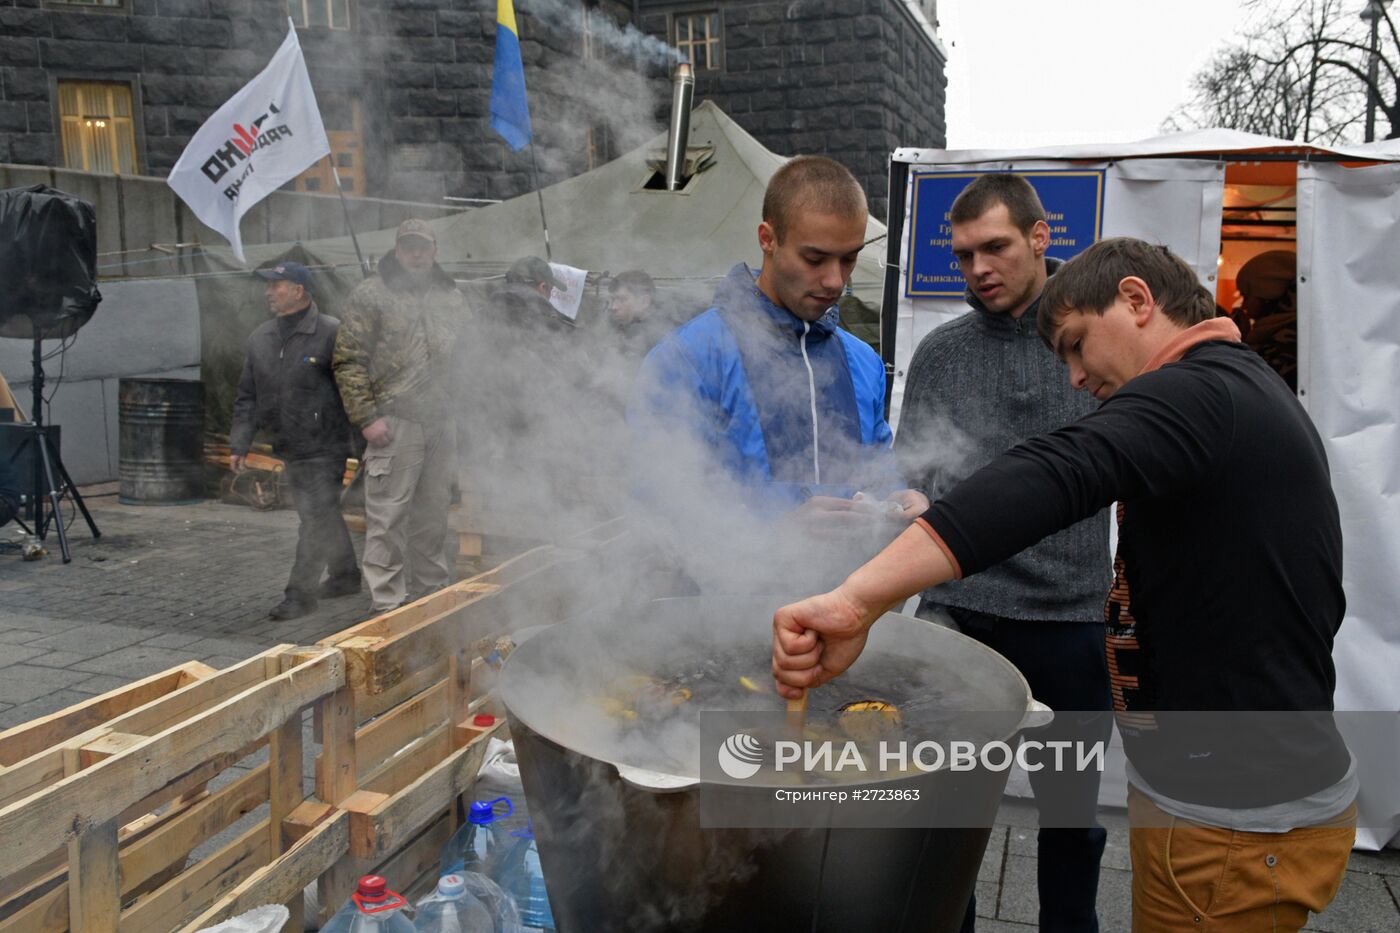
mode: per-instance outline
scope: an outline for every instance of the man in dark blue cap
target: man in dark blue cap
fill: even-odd
[[[297,262],[283,261],[254,273],[266,282],[266,300],[274,319],[259,326],[249,337],[230,432],[231,464],[234,472],[242,472],[255,430],[265,431],[275,452],[282,460],[295,497],[300,522],[296,554],[283,601],[268,613],[272,619],[290,620],[314,611],[319,599],[351,594],[360,590],[360,571],[339,506],[343,472],[349,451],[349,425],[330,365],[340,321],[319,312],[311,295],[310,270]],[[321,584],[321,572],[329,568],[329,577]]]

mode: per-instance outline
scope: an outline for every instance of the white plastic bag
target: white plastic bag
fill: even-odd
[[[509,797],[513,809],[510,815],[499,819],[500,827],[503,836],[525,828],[529,822],[519,767],[512,741],[492,738],[488,743],[481,768],[469,796],[469,800],[487,800],[502,796]]]
[[[284,905],[264,905],[210,927],[204,928],[198,933],[278,933],[289,918],[290,912]]]

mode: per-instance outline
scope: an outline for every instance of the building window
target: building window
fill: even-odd
[[[721,69],[721,38],[718,11],[703,12],[673,14],[671,44],[677,48],[683,60],[689,62],[697,71]]]
[[[322,107],[332,159],[340,178],[342,191],[348,196],[365,196],[365,172],[361,113],[359,101],[342,102],[328,97]],[[320,159],[295,179],[292,187],[298,191],[334,193],[335,189],[333,172],[325,159]]]
[[[61,137],[65,167],[84,171],[124,175],[137,173],[137,164],[131,88],[128,84],[109,82],[58,81],[61,125]]]
[[[586,141],[587,170],[591,170],[599,167],[614,158],[611,148],[611,134],[606,123],[588,127]]]
[[[287,7],[289,16],[297,28],[326,28],[344,30],[350,29],[349,0],[288,0]]]
[[[592,19],[595,11],[586,3],[581,9],[581,36],[582,40],[581,57],[585,60],[591,60],[596,57],[594,46],[594,31]]]

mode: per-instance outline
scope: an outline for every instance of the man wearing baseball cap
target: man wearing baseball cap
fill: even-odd
[[[556,277],[552,268],[546,260],[536,256],[529,256],[517,260],[506,274],[507,283],[524,285],[537,290],[547,300],[551,290],[556,288],[562,291],[567,291],[566,285]]]
[[[319,312],[311,295],[311,274],[303,264],[285,261],[254,272],[265,284],[266,301],[274,319],[261,324],[249,337],[230,432],[231,466],[236,474],[245,470],[248,450],[256,429],[265,430],[294,490],[300,523],[295,557],[283,599],[269,614],[272,619],[290,620],[314,611],[319,599],[359,592],[360,574],[339,505],[342,478],[349,449],[349,426],[331,368],[331,357],[340,324],[337,319]],[[330,577],[320,584],[321,572],[328,569]]]
[[[346,301],[334,354],[334,373],[350,420],[368,444],[360,466],[365,472],[366,537],[362,568],[371,591],[373,611],[385,611],[450,582],[451,568],[446,550],[446,524],[456,445],[455,420],[449,416],[449,387],[453,346],[469,311],[452,278],[437,263],[436,237],[431,225],[422,219],[407,219],[398,226],[395,248],[380,260],[377,275],[359,284]]]
[[[568,292],[567,286],[545,259],[535,256],[527,256],[516,260],[506,274],[504,284],[491,296],[491,319],[497,330],[505,329],[507,336],[496,334],[491,339],[496,341],[530,339],[573,331],[574,323],[554,306],[550,301],[553,291]]]

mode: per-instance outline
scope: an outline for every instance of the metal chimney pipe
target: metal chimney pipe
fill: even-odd
[[[689,119],[693,101],[694,79],[692,68],[688,63],[682,62],[677,66],[673,76],[673,89],[672,108],[667,145],[667,157],[665,171],[666,189],[673,191],[681,187],[689,130]]]

